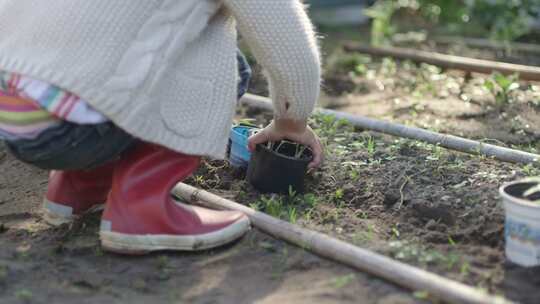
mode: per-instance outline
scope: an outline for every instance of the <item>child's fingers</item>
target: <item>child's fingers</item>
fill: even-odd
[[[248,148],[252,153],[255,149],[256,145],[261,144],[259,143],[264,143],[268,141],[268,137],[267,132],[263,129],[250,137],[248,140]]]
[[[321,142],[317,137],[315,141],[310,147],[312,149],[313,155],[313,159],[311,163],[308,166],[309,170],[320,166],[323,160],[324,153]]]

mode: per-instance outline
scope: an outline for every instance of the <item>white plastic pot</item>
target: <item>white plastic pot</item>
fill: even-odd
[[[540,265],[540,204],[535,203],[530,200],[523,198],[523,193],[536,183],[525,180],[520,180],[502,186],[499,191],[503,201],[505,210],[505,240],[506,246],[505,251],[507,259],[516,264],[527,267]]]

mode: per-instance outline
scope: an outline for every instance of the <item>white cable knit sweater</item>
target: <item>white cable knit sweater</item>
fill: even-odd
[[[303,119],[309,116],[318,98],[320,78],[320,58],[311,24],[299,0],[40,0],[0,0],[0,69],[47,81],[79,95],[123,129],[141,139],[163,145],[171,149],[189,154],[223,157],[236,104],[237,73],[235,21],[257,59],[267,71],[277,116]]]

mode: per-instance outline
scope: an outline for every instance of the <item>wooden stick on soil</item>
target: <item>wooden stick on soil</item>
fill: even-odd
[[[429,39],[439,44],[464,44],[471,47],[480,48],[484,48],[504,51],[508,50],[513,51],[524,52],[536,54],[540,54],[540,45],[536,44],[513,42],[508,43],[508,44],[487,39],[479,38],[453,37],[454,36],[436,36]]]
[[[419,140],[457,151],[473,154],[478,154],[493,158],[507,162],[527,164],[537,164],[540,160],[540,155],[484,143],[451,135],[438,133],[419,128],[406,126],[401,124],[393,123],[366,117],[354,115],[338,111],[323,109],[318,109],[318,111],[324,114],[333,115],[337,118],[346,120],[356,127],[375,131],[396,136]],[[243,97],[242,102],[250,106],[267,110],[272,110],[272,104],[268,98],[247,94]]]
[[[492,296],[466,285],[397,261],[387,257],[352,245],[320,233],[303,228],[278,219],[205,191],[180,183],[173,190],[173,194],[186,201],[214,209],[241,211],[248,216],[255,227],[278,238],[299,246],[316,254],[370,273],[383,278],[414,291],[426,291],[430,294],[446,302],[455,303],[512,303],[502,298]]]
[[[497,71],[503,74],[511,74],[518,73],[521,79],[540,81],[540,67],[529,66],[477,59],[418,50],[414,49],[394,47],[373,47],[365,45],[361,45],[352,43],[347,43],[344,47],[346,51],[364,53],[376,56],[387,56],[402,59],[407,59],[416,62],[423,62],[447,68],[488,74]]]

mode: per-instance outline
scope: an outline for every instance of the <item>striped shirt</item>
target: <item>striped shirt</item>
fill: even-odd
[[[97,124],[107,121],[106,117],[89,106],[87,102],[75,95],[48,83],[16,74],[0,71],[0,139],[12,141],[19,139],[33,139],[47,129],[55,126],[64,121],[80,124]]]

